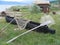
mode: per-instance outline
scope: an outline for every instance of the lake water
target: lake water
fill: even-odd
[[[13,5],[0,5],[0,12],[3,11],[4,11],[8,8],[12,6],[15,6]]]

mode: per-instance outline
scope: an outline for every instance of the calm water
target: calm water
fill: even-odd
[[[0,5],[0,12],[3,11],[4,11],[8,8],[12,6],[15,6],[13,5]]]

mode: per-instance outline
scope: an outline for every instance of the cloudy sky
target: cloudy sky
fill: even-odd
[[[18,5],[29,4],[33,2],[33,0],[0,0],[0,5]]]
[[[25,5],[30,4],[34,1],[32,0],[0,0],[0,11],[6,10],[5,9],[10,7],[14,5]],[[48,0],[51,1],[53,0]]]

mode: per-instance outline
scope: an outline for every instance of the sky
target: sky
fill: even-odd
[[[0,0],[0,11],[4,11],[5,9],[15,5],[23,5],[32,4],[33,0]],[[48,0],[51,1],[53,0]]]

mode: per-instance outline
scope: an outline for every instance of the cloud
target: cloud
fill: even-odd
[[[16,2],[20,2],[29,1],[27,0],[4,0],[2,1],[7,1]]]

